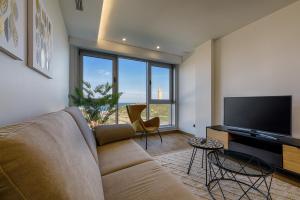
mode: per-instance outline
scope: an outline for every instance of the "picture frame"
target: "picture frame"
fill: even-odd
[[[52,28],[53,28],[51,20],[48,14],[43,0],[28,0],[28,66],[32,68],[36,71],[40,73],[48,78],[51,78],[52,72],[51,63],[52,59],[53,37],[53,32]]]
[[[26,15],[26,0],[0,0],[0,51],[1,51],[14,59],[19,60],[24,60],[25,56],[25,49]]]

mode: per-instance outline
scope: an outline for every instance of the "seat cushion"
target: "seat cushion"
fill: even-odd
[[[76,107],[70,107],[65,109],[65,111],[69,113],[74,119],[78,126],[87,144],[97,163],[98,163],[98,159],[96,147],[97,147],[96,140],[94,135],[92,131],[88,125],[86,120],[84,118],[81,111]]]
[[[167,200],[192,200],[196,199],[191,192],[186,189],[183,184],[178,181],[178,180],[163,169],[154,161],[149,161],[106,175],[102,177],[104,193],[106,200],[160,200],[158,199]]]
[[[0,129],[0,195],[1,199],[30,199],[34,200],[39,199],[74,200],[91,199],[104,200],[100,171],[80,131],[72,117],[64,111],[59,112],[48,114],[37,119],[24,123],[6,127]]]
[[[101,146],[97,147],[97,149],[99,160],[99,165],[102,176],[116,171],[119,170],[129,167],[148,161],[152,160],[152,158],[136,143],[132,140],[130,139],[108,144]]]
[[[151,133],[152,132],[157,132],[159,128],[157,127],[145,127],[146,131]]]

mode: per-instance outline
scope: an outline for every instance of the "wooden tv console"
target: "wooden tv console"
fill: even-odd
[[[237,130],[231,129],[225,126],[211,126],[206,128],[206,134],[208,138],[212,138],[216,139],[220,141],[224,144],[224,148],[228,150],[232,150],[239,151],[253,155],[261,158],[270,163],[279,170],[300,175],[300,139],[298,139],[286,136],[281,136],[273,134],[255,134],[243,131],[244,130]]]

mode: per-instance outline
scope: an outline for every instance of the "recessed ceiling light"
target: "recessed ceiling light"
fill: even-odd
[[[122,38],[122,41],[125,42],[126,40],[126,38]]]
[[[160,46],[157,46],[156,49],[160,49]]]

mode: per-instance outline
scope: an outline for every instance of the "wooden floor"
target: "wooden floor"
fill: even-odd
[[[190,148],[190,146],[187,142],[187,141],[190,136],[181,133],[177,131],[173,131],[175,132],[161,133],[163,142],[161,144],[160,138],[158,135],[154,135],[148,136],[148,147],[147,152],[152,156],[159,155],[171,152],[185,149]],[[135,140],[141,147],[145,149],[145,137],[144,136],[135,138]]]
[[[289,176],[279,173],[275,172],[277,173],[274,173],[274,177],[281,180],[282,181],[286,182],[295,186],[300,187],[300,180],[294,177]]]
[[[160,142],[160,139],[158,135],[156,135],[148,136],[148,147],[147,152],[152,156],[154,156],[172,152],[182,150],[189,148],[190,148],[190,146],[187,142],[188,138],[192,137],[190,136],[177,131],[173,131],[175,132],[162,133],[162,135],[163,143]],[[300,180],[299,180],[295,178],[278,173],[275,173],[274,176],[275,177],[281,180],[289,183],[298,187],[300,187]],[[134,139],[144,150],[145,148],[145,138],[144,136],[142,137],[138,137]]]

